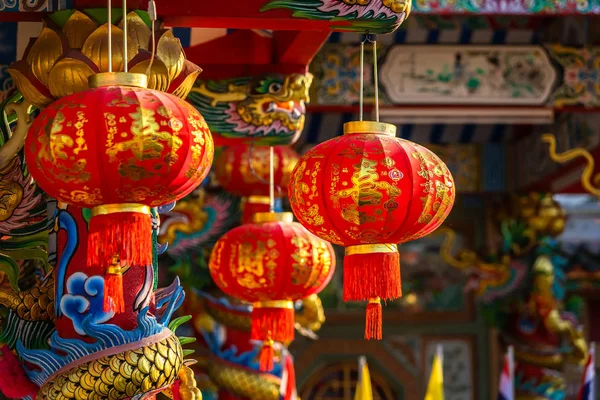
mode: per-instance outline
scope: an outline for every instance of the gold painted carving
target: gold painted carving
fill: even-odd
[[[24,60],[14,63],[8,70],[17,87],[29,102],[39,108],[45,107],[54,100],[88,88],[88,78],[95,73],[108,72],[108,24],[99,25],[82,11],[74,11],[61,29],[53,25],[46,25],[27,52]],[[168,91],[181,98],[187,97],[201,69],[185,59],[183,48],[170,30],[158,30],[156,44],[157,54],[149,74],[149,88],[164,91]],[[151,30],[137,13],[132,11],[127,16],[128,37],[127,56],[131,72],[145,73],[150,63]],[[112,66],[114,71],[122,71],[125,61],[122,56],[124,46],[121,20],[119,27],[113,25],[112,50]],[[172,84],[177,80],[177,88]]]
[[[24,192],[24,188],[17,182],[9,178],[12,174],[15,168],[20,168],[20,164],[18,158],[14,157],[8,165],[2,169],[0,169],[0,222],[6,221],[12,216],[22,200]]]
[[[183,351],[177,337],[172,333],[168,336],[153,343],[142,343],[143,347],[124,351],[117,354],[101,357],[62,371],[54,375],[42,385],[37,398],[49,400],[66,400],[95,398],[118,399],[131,398],[141,394],[165,389],[171,385],[180,374],[183,363]]]
[[[12,133],[11,137],[0,149],[0,170],[4,169],[14,158],[23,147],[28,130],[32,123],[32,120],[28,112],[30,111],[31,105],[27,100],[23,100],[21,104],[13,103],[6,105],[5,110],[7,116],[16,113],[18,118],[16,126]]]
[[[556,137],[552,134],[544,134],[542,137],[542,141],[549,144],[549,156],[555,162],[563,164],[568,162],[577,158],[584,158],[586,165],[581,177],[581,183],[585,190],[594,196],[600,199],[600,173],[594,174],[595,168],[595,161],[592,155],[586,150],[582,148],[574,148],[560,154],[556,153]]]

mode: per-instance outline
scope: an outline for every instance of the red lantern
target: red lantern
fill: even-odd
[[[346,246],[346,256],[344,260],[344,301],[368,301],[365,338],[381,339],[381,310],[380,299],[391,300],[401,296],[398,244],[417,239],[434,231],[445,219],[451,210],[455,196],[453,179],[445,164],[433,153],[420,145],[395,137],[396,129],[394,125],[364,121],[344,124],[344,136],[334,138],[314,147],[301,158],[293,172],[288,192],[292,209],[301,224],[317,236],[336,244]]]
[[[225,148],[215,159],[214,168],[215,176],[224,190],[235,195],[244,197],[242,204],[242,223],[251,223],[255,213],[262,212],[268,212],[270,208],[269,187],[269,168],[270,152],[269,147],[246,145],[238,145]],[[291,174],[300,156],[289,146],[273,146],[274,154],[273,164],[274,170],[275,197],[286,196]]]
[[[74,206],[93,209],[89,225],[88,266],[99,268],[110,275],[120,276],[120,261],[130,266],[144,266],[152,263],[152,249],[150,207],[160,206],[182,198],[202,182],[212,165],[213,143],[208,127],[203,118],[191,105],[173,95],[145,88],[147,80],[145,74],[106,73],[91,76],[90,89],[61,98],[42,110],[31,126],[25,143],[25,155],[32,176],[44,191],[58,200]],[[120,308],[119,300],[114,298],[116,309]]]
[[[266,147],[246,145],[238,145],[225,148],[216,158],[214,168],[215,175],[221,187],[228,192],[238,196],[269,196],[269,170],[270,148]],[[293,149],[287,146],[273,146],[274,154],[274,185],[280,188],[280,194],[286,196],[291,173],[300,157]],[[279,194],[276,188],[275,195]]]
[[[308,232],[302,225],[293,222],[293,213],[259,213],[255,215],[255,223],[239,226],[228,232],[216,243],[210,258],[209,267],[212,278],[219,288],[228,295],[253,303],[251,339],[263,341],[263,347],[260,358],[261,370],[266,371],[272,369],[273,341],[286,342],[293,340],[294,334],[294,317],[293,302],[319,292],[327,285],[334,271],[335,259],[331,245]]]

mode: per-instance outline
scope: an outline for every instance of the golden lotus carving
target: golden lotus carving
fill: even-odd
[[[108,34],[108,23],[99,22],[84,12],[74,10],[67,20],[61,23],[61,18],[53,18],[52,14],[44,18],[44,26],[38,37],[31,41],[23,59],[12,64],[8,70],[19,90],[32,105],[42,108],[58,98],[87,89],[89,75],[109,71]],[[117,26],[112,24],[112,71],[122,71],[126,62],[131,72],[146,73],[150,65],[149,80],[149,88],[172,93],[181,98],[186,98],[196,78],[201,72],[200,68],[186,59],[183,49],[178,39],[174,37],[170,30],[158,29],[155,33],[155,43],[156,55],[152,61],[152,32],[142,17],[143,12],[133,11],[127,14],[127,49],[126,60],[123,56],[124,43],[123,34],[123,20]]]

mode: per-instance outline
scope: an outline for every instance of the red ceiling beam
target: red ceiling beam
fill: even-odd
[[[285,74],[296,73],[305,73],[311,60],[326,40],[330,32],[325,31],[317,32],[275,32],[272,37],[264,36],[252,31],[245,31],[241,30],[186,49],[186,58],[204,68],[200,79],[209,80],[227,79],[237,77],[244,77],[276,72]]]
[[[180,1],[176,0],[155,0],[158,16],[166,26],[175,27],[231,28],[240,29],[298,30],[329,31],[332,22],[325,20],[315,21],[304,19],[292,18],[292,10],[279,9],[263,12],[259,10],[269,1],[267,0],[220,1],[210,0]],[[106,7],[106,0],[73,0],[76,8],[87,8]],[[147,9],[147,0],[132,0],[128,2],[129,8]],[[350,25],[350,21],[335,21],[336,26]]]
[[[309,65],[315,55],[320,49],[329,36],[329,31],[276,31],[273,35],[276,47],[277,64],[305,65]]]

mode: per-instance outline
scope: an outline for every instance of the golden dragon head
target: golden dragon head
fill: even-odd
[[[240,78],[218,81],[198,81],[187,99],[204,115],[213,135],[216,135],[216,144],[228,144],[222,139],[253,140],[256,144],[269,145],[280,145],[293,144],[298,138],[304,126],[306,109],[306,105],[309,101],[309,89],[313,79],[312,75],[299,73],[287,74],[272,73],[249,78]]]

